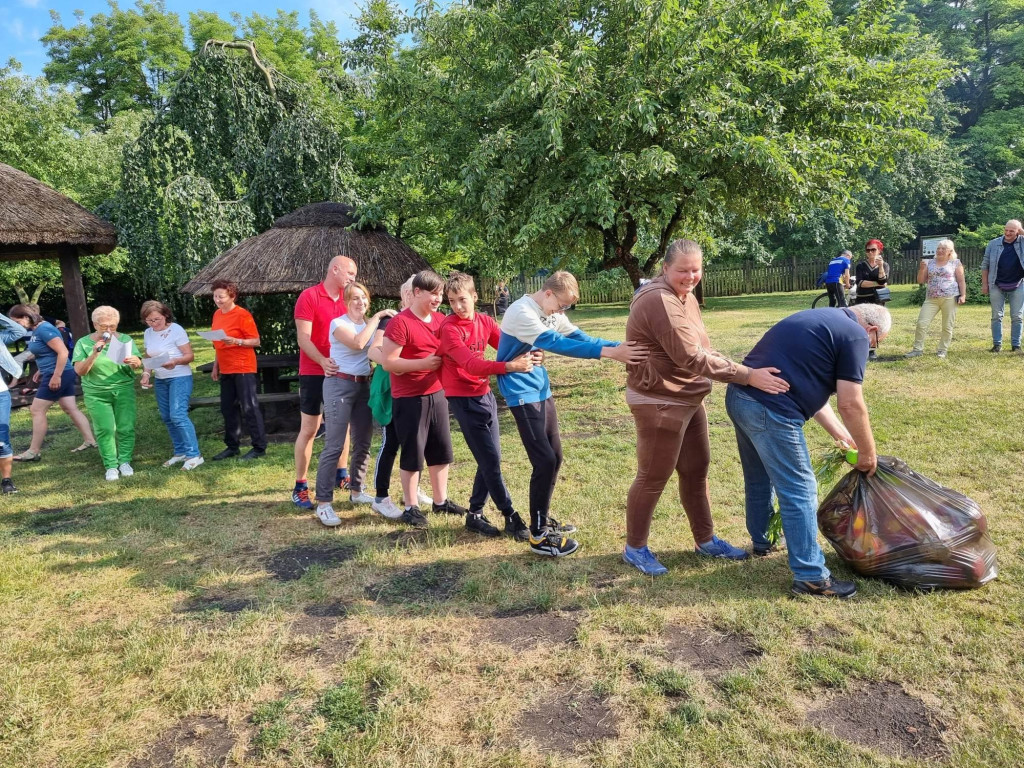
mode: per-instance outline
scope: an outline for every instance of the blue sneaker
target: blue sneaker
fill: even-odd
[[[292,500],[295,505],[296,506],[303,509],[311,509],[313,504],[309,496],[308,486],[304,485],[297,485],[293,491],[292,496]]]
[[[713,535],[712,541],[705,545],[699,545],[695,546],[695,552],[700,555],[711,557],[735,560],[744,560],[749,558],[749,553],[745,550],[735,547],[727,542]]]
[[[624,562],[633,566],[646,575],[655,576],[667,574],[669,570],[659,562],[656,557],[647,546],[636,549],[632,548],[627,545],[623,552],[622,558]]]

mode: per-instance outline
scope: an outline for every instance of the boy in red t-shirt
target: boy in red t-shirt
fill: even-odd
[[[442,360],[437,354],[440,326],[445,316],[436,311],[442,300],[444,282],[436,273],[425,269],[414,276],[412,304],[389,321],[384,337],[382,351],[383,366],[391,374],[393,423],[401,445],[400,472],[406,507],[399,520],[420,528],[428,525],[418,506],[407,504],[416,499],[419,477],[425,461],[429,471],[433,498],[432,511],[466,516],[467,511],[447,498],[448,469],[453,457],[450,437],[448,406],[437,372]]]
[[[515,510],[501,472],[501,454],[496,401],[490,389],[489,376],[511,372],[529,372],[533,366],[530,351],[508,362],[491,362],[483,357],[488,344],[497,350],[500,337],[499,326],[490,316],[474,312],[478,297],[472,276],[455,272],[446,284],[448,302],[454,312],[441,323],[439,353],[442,358],[441,381],[451,409],[457,419],[466,442],[477,463],[477,467],[466,524],[467,528],[485,535],[498,535],[498,531],[482,514],[489,494],[505,518],[504,533],[520,541],[529,541],[529,529]]]

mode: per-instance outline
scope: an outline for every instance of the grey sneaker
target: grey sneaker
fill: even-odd
[[[923,355],[923,350],[916,349],[912,349],[903,356],[906,358],[912,358],[919,357]]]
[[[940,359],[946,359],[947,355],[947,351],[938,351],[936,356]]]

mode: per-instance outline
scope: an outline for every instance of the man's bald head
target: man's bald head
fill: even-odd
[[[344,290],[348,285],[356,280],[357,272],[357,266],[354,260],[347,256],[343,255],[338,255],[333,258],[328,267],[324,282],[333,284],[340,290]]]

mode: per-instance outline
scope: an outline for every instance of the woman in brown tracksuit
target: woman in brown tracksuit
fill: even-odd
[[[702,277],[702,250],[693,240],[675,240],[667,249],[661,275],[640,289],[632,299],[625,340],[647,347],[651,353],[646,363],[628,369],[626,399],[636,423],[638,471],[628,495],[626,516],[627,544],[622,558],[646,574],[659,575],[667,572],[647,546],[653,511],[672,472],[678,472],[680,499],[688,518],[698,554],[731,559],[745,559],[749,554],[714,536],[707,486],[710,451],[707,417],[702,400],[711,392],[711,380],[749,385],[775,394],[790,388],[775,368],[751,369],[730,360],[711,348],[693,289]]]

